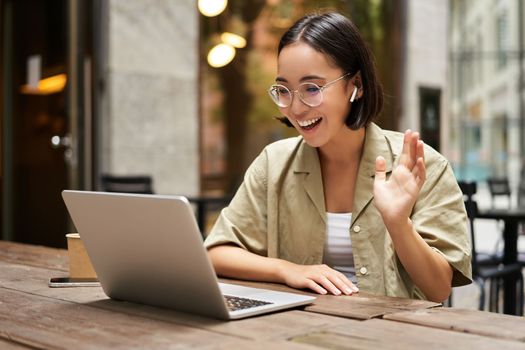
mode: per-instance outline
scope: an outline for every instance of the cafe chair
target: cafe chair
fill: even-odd
[[[196,209],[196,215],[197,223],[201,232],[204,238],[206,235],[206,228],[207,218],[209,214],[214,213],[219,213],[224,207],[228,206],[233,196],[229,195],[213,196],[201,195],[199,196],[188,196],[187,198],[191,204],[195,205]]]
[[[508,207],[511,208],[511,193],[510,186],[508,178],[489,178],[487,181],[491,197],[491,201],[492,207],[495,207],[495,202],[496,198],[502,196],[507,198]]]
[[[525,167],[523,170],[522,168],[521,176],[518,189],[517,199],[518,207],[521,208],[525,208]],[[525,265],[525,252],[518,252],[518,260],[524,267]],[[525,235],[525,222],[521,222],[520,225],[520,229],[519,234],[521,235]]]
[[[524,297],[522,267],[519,263],[511,264],[503,264],[499,258],[479,254],[476,249],[474,223],[477,213],[477,204],[473,197],[477,190],[477,184],[474,182],[464,182],[460,181],[459,184],[464,196],[466,210],[469,224],[471,239],[472,261],[472,272],[474,283],[480,288],[479,310],[484,310],[486,297],[485,292],[485,284],[489,280],[489,311],[494,312],[499,312],[499,294],[506,276],[518,275],[518,282],[516,288],[519,288],[518,292],[520,312],[522,315]]]
[[[477,183],[473,182],[465,181],[458,181],[459,186],[464,196],[465,204],[473,202],[475,207],[474,211],[470,213],[469,221],[471,217],[474,218],[477,212],[477,203],[473,198],[477,191]],[[496,248],[495,253],[476,252],[476,261],[478,265],[483,266],[487,266],[500,264],[502,261],[502,253],[499,253]],[[468,208],[467,209],[467,215],[469,215]],[[471,233],[472,239],[473,237]]]
[[[518,190],[517,201],[518,199],[518,207],[525,207],[525,179],[523,176],[520,180]]]
[[[143,194],[152,194],[154,193],[152,184],[152,180],[151,176],[115,176],[106,174],[101,176],[101,186],[103,191],[108,192],[132,193]]]
[[[487,179],[488,186],[491,198],[491,204],[492,208],[496,208],[495,203],[497,197],[505,197],[507,200],[508,208],[512,207],[512,200],[510,186],[508,178],[504,177],[499,178],[491,178]],[[496,243],[496,251],[501,244],[502,244],[503,240],[501,237]],[[501,222],[498,223],[501,224]]]

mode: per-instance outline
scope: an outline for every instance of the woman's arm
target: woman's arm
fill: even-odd
[[[386,181],[386,167],[385,160],[379,156],[376,161],[376,174],[374,186],[374,203],[381,214],[386,227],[392,239],[398,257],[413,281],[421,290],[429,300],[440,302],[444,300],[450,295],[453,271],[450,265],[445,258],[431,248],[415,230],[409,217],[423,185],[426,179],[426,171],[424,159],[424,147],[423,142],[419,140],[419,134],[409,130],[405,133],[403,148],[398,166],[394,169],[389,179]]]
[[[218,275],[234,278],[282,283],[294,288],[308,288],[320,294],[331,293],[335,295],[346,294],[351,294],[358,289],[341,273],[332,269],[325,265],[298,265],[284,260],[266,257],[268,246],[267,226],[268,168],[268,158],[266,148],[250,166],[245,175],[244,180],[229,206],[223,210],[205,242],[212,263]],[[284,147],[284,152],[288,152],[297,147],[296,142],[278,147]]]
[[[218,275],[249,280],[283,283],[291,287],[300,289],[304,288],[308,288],[320,294],[325,294],[328,292],[335,295],[341,295],[341,293],[349,295],[359,290],[341,273],[325,265],[299,265],[280,259],[270,258],[257,255],[239,247],[232,245],[219,245],[209,249],[208,253],[211,260]]]
[[[410,219],[407,219],[406,224],[398,223],[393,223],[389,224],[385,223],[392,239],[398,257],[413,281],[421,290],[430,301],[441,302],[449,297],[451,290],[451,284],[453,272],[452,268],[445,258],[431,248],[424,240],[414,228]]]

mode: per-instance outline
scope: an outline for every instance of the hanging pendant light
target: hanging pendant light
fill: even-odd
[[[235,56],[236,52],[234,47],[228,44],[220,43],[213,47],[208,54],[207,59],[209,65],[215,68],[223,67],[232,61]]]
[[[199,0],[198,3],[198,8],[201,13],[205,16],[209,17],[213,17],[218,15],[223,12],[227,5],[227,0]]]
[[[239,35],[233,33],[227,32],[223,32],[220,37],[222,42],[230,45],[236,48],[244,48],[246,45],[246,39]]]

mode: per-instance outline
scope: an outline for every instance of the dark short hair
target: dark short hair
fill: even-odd
[[[341,14],[333,12],[305,15],[283,34],[278,47],[278,54],[287,46],[296,42],[304,42],[314,49],[329,56],[335,64],[351,77],[360,71],[363,93],[363,97],[353,102],[351,110],[345,121],[348,127],[355,130],[367,125],[381,112],[383,105],[383,94],[382,87],[377,75],[373,55],[353,22]],[[287,125],[292,126],[288,119],[283,117],[278,119]]]

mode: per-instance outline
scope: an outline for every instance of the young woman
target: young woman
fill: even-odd
[[[383,295],[426,299],[441,302],[449,296],[451,287],[471,283],[470,247],[467,232],[467,222],[462,195],[447,160],[420,140],[417,132],[407,131],[403,134],[381,129],[371,121],[381,111],[383,99],[372,56],[357,29],[349,19],[335,12],[302,17],[282,36],[278,50],[278,76],[268,92],[283,115],[282,121],[296,128],[301,136],[276,142],[266,147],[247,170],[244,181],[229,206],[223,210],[205,243],[216,272],[220,275],[234,278],[284,283],[295,288],[308,288],[320,294],[349,295],[360,290]]]

